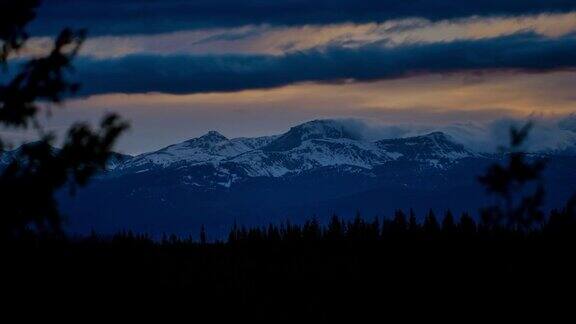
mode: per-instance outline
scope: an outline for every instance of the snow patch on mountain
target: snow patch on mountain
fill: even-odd
[[[434,132],[426,135],[405,138],[381,140],[377,142],[378,147],[386,151],[401,154],[401,159],[416,161],[428,161],[436,167],[441,166],[442,161],[447,162],[452,162],[459,159],[478,156],[478,154],[466,149],[462,144],[457,143],[449,136],[441,132]]]
[[[286,174],[305,171],[321,167],[345,165],[361,167],[366,169],[370,169],[375,165],[394,159],[394,156],[389,156],[386,152],[380,151],[374,143],[358,141],[344,138],[338,139],[311,139],[303,141],[300,145],[289,150],[279,151],[268,151],[267,147],[262,150],[255,150],[226,161],[238,165],[251,177],[264,176],[280,177]]]
[[[272,136],[265,136],[252,138],[244,137],[236,138],[229,140],[232,142],[236,143],[240,143],[252,149],[259,149],[267,145],[268,145],[279,137],[279,135],[274,135]]]

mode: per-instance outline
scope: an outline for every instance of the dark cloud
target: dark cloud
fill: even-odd
[[[458,72],[500,69],[536,72],[576,68],[576,39],[573,35],[559,38],[544,38],[530,34],[519,34],[511,36],[488,39],[414,45],[397,47],[385,47],[381,44],[373,44],[355,48],[331,47],[287,54],[282,56],[254,55],[186,56],[157,56],[135,55],[116,59],[100,60],[84,58],[76,62],[76,77],[83,82],[83,95],[117,92],[128,93],[161,92],[182,93],[217,92],[276,87],[301,82],[340,82],[349,80],[368,81],[398,78],[413,74]]]
[[[361,23],[411,17],[421,17],[433,20],[462,17],[477,15],[481,16],[533,14],[548,12],[566,12],[576,9],[576,0],[362,0],[187,0],[47,0],[40,11],[39,18],[34,24],[33,32],[43,34],[53,34],[65,26],[88,28],[92,35],[115,34],[141,34],[165,32],[186,29],[213,27],[227,27],[251,24],[294,25],[352,22]]]

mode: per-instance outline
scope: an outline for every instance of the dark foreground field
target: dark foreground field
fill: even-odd
[[[303,226],[287,226],[247,230],[235,229],[226,243],[209,243],[171,238],[157,242],[127,233],[110,238],[58,239],[43,240],[33,239],[14,242],[4,258],[4,274],[2,285],[10,304],[35,309],[50,307],[57,314],[67,314],[69,310],[83,309],[85,314],[101,315],[115,308],[138,315],[161,311],[171,315],[185,313],[192,318],[270,320],[274,322],[312,320],[381,319],[400,314],[406,318],[463,312],[472,318],[502,310],[526,315],[553,301],[558,309],[570,310],[576,279],[574,222],[564,216],[529,232],[485,227],[471,223],[429,222],[413,227],[400,216],[384,225],[360,220],[346,224],[334,220],[324,229],[312,221]]]

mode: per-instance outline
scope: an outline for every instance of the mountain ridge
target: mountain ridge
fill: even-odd
[[[106,172],[101,174],[72,198],[64,191],[58,197],[63,212],[69,216],[69,231],[85,233],[93,229],[107,234],[126,229],[155,234],[196,232],[203,224],[212,233],[226,233],[228,226],[236,221],[242,224],[265,224],[290,219],[296,222],[314,216],[325,220],[335,213],[347,218],[359,211],[369,217],[393,213],[395,209],[413,209],[422,216],[431,208],[439,212],[450,209],[457,213],[464,211],[472,212],[486,205],[486,195],[476,179],[492,164],[505,161],[505,155],[473,151],[446,133],[434,132],[423,135],[388,139],[370,140],[343,131],[333,122],[315,122],[301,127],[296,126],[284,134],[252,138],[229,138],[215,132],[133,157],[117,156]],[[548,206],[558,208],[574,190],[576,155],[530,154],[529,158],[545,158],[549,161],[546,177],[550,191]],[[276,150],[268,147],[276,141]]]
[[[315,120],[292,127],[284,134],[251,138],[239,138],[229,139],[214,130],[202,136],[163,148],[157,151],[145,153],[134,157],[125,164],[117,168],[126,172],[146,172],[153,168],[173,168],[212,167],[214,174],[229,175],[233,182],[245,177],[279,177],[290,174],[298,173],[324,167],[355,167],[369,170],[379,165],[399,159],[418,160],[440,168],[459,159],[478,155],[443,133],[437,132],[419,136],[374,141],[366,140],[348,130],[336,120]],[[410,152],[409,146],[417,147],[417,152]]]
[[[460,160],[470,158],[488,158],[494,154],[478,152],[467,147],[448,134],[438,131],[416,136],[368,140],[346,127],[345,123],[338,120],[321,120],[317,119],[294,126],[282,134],[269,136],[229,138],[214,130],[208,132],[201,136],[167,146],[158,150],[133,156],[114,153],[105,176],[114,177],[167,169],[179,170],[185,180],[198,186],[209,186],[220,185],[228,187],[247,178],[262,177],[280,177],[297,174],[323,168],[340,168],[342,172],[366,172],[393,162],[410,162],[419,163],[421,168],[447,169]],[[0,164],[6,164],[9,156],[14,157],[17,150],[5,152],[0,158]],[[570,154],[576,151],[576,144],[573,148],[557,152],[542,152],[542,154]]]

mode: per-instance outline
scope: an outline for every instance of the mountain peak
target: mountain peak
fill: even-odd
[[[292,128],[290,130],[303,130],[306,136],[322,136],[322,138],[342,138],[359,139],[346,128],[343,123],[336,120],[326,119],[328,120],[313,120],[299,125]]]
[[[359,140],[360,138],[348,130],[346,128],[342,123],[335,120],[313,120],[293,127],[287,132],[265,147],[265,150],[274,151],[286,151],[299,146],[306,140],[321,139],[346,139]]]
[[[212,130],[198,138],[212,141],[213,142],[218,142],[228,140],[225,136],[220,133],[216,131]]]
[[[436,131],[429,133],[423,136],[436,137],[444,137],[448,136],[443,132],[439,131]]]
[[[199,137],[195,138],[176,144],[171,145],[157,151],[142,154],[130,160],[125,166],[129,168],[136,167],[142,167],[148,164],[153,164],[167,166],[177,163],[199,163],[219,161],[228,157],[238,155],[251,149],[240,143],[236,143],[231,141],[217,131],[211,131]]]
[[[421,136],[422,137],[428,138],[437,141],[444,141],[451,142],[452,140],[450,136],[443,132],[439,131],[435,131]]]

